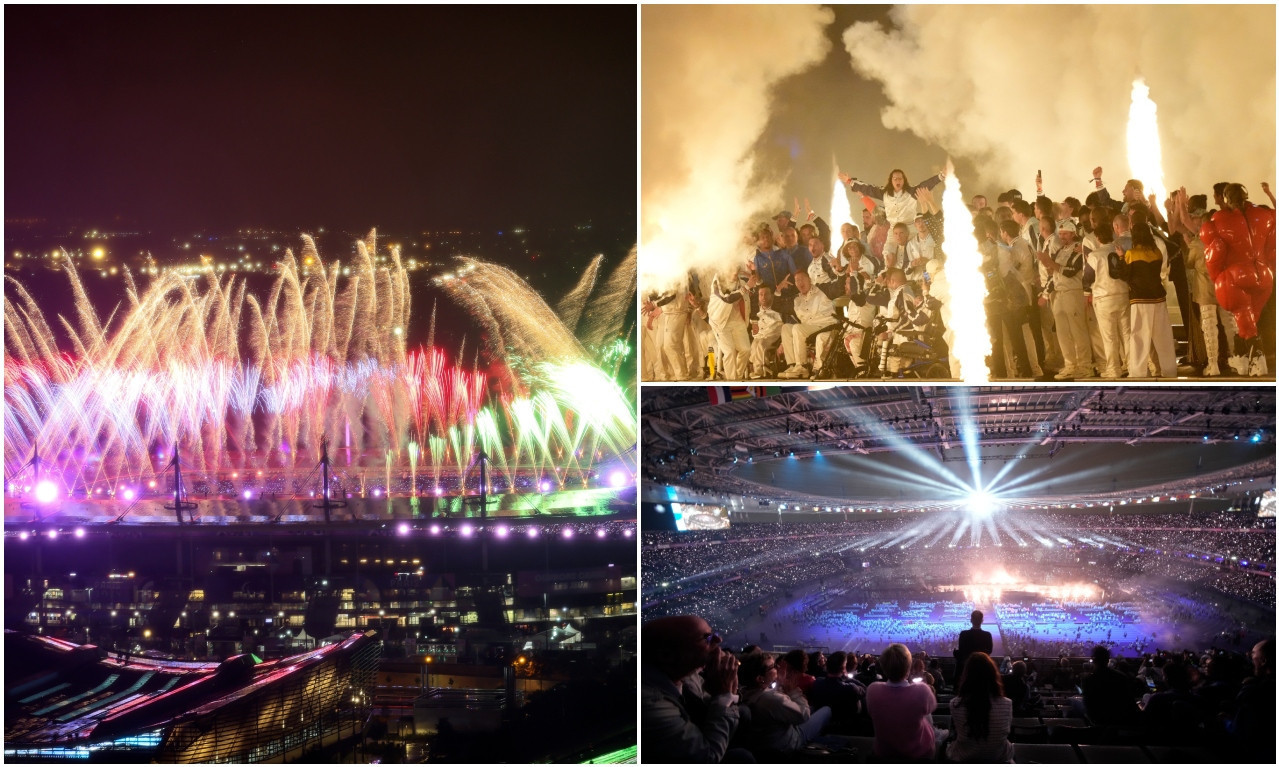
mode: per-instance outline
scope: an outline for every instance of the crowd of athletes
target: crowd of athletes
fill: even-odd
[[[994,206],[981,194],[968,203],[986,285],[985,311],[993,353],[986,359],[991,377],[1012,379],[1169,378],[1178,376],[1265,375],[1274,365],[1274,198],[1267,183],[1261,184],[1272,206],[1254,205],[1242,184],[1221,182],[1208,195],[1176,190],[1161,204],[1135,179],[1125,182],[1120,200],[1111,198],[1098,167],[1087,189],[1058,199],[1045,195],[1040,178],[1032,200],[1013,188],[998,195]],[[941,206],[935,195],[944,178],[940,173],[914,185],[896,168],[882,188],[841,175],[853,199],[861,202],[861,227],[845,222],[836,233],[812,210],[781,211],[772,222],[760,222],[742,237],[743,258],[718,273],[691,271],[673,286],[644,295],[642,333],[643,378],[652,381],[848,378],[913,375],[929,379],[958,376],[958,364],[949,351],[954,335]],[[1178,359],[1172,325],[1184,327],[1185,353]],[[1169,316],[1167,290],[1175,290],[1179,323]]]

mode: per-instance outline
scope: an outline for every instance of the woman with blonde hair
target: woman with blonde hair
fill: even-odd
[[[932,760],[937,743],[943,741],[948,734],[945,730],[935,730],[930,717],[937,704],[932,688],[925,684],[911,682],[907,677],[912,664],[911,652],[901,643],[892,643],[881,656],[879,663],[881,671],[887,681],[873,683],[867,689],[866,704],[873,723],[875,735],[873,751],[875,757],[914,760]]]

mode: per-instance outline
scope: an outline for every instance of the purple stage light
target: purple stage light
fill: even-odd
[[[46,480],[42,480],[35,486],[35,499],[42,504],[46,504],[55,500],[58,496],[58,491],[57,487],[52,481]]]
[[[632,530],[628,529],[624,531],[624,537],[629,538],[631,538],[633,534]]]
[[[437,486],[436,488],[435,486],[434,492],[437,497],[442,496],[443,492],[442,488]]]
[[[381,493],[381,489],[379,488],[373,488],[372,493],[374,497],[380,497]]]
[[[464,537],[469,537],[474,533],[474,528],[469,524],[463,524],[460,529],[460,534]]]
[[[507,527],[503,526],[499,526],[495,529],[495,533],[498,538],[506,538],[509,532]]]
[[[610,474],[609,479],[610,485],[615,488],[619,488],[625,485],[627,478],[625,473],[620,471],[615,471]]]
[[[248,489],[246,489],[243,493],[243,497],[247,500],[251,499],[252,495],[252,491]]]
[[[535,526],[532,526],[527,529],[527,536],[530,538],[534,538],[538,537],[539,533],[539,529]]]
[[[74,534],[76,538],[84,538],[87,532],[82,528],[75,528]]]
[[[408,524],[403,522],[398,525],[398,535],[405,536],[409,534],[410,528]]]
[[[50,529],[47,534],[50,540],[56,539],[58,535],[58,531],[55,529]]]
[[[544,480],[540,484],[540,491],[544,493],[550,491],[551,485],[549,481]]]
[[[122,496],[126,501],[130,501],[134,499],[136,495],[135,491],[131,488],[125,488],[122,492]]]
[[[606,537],[607,533],[604,528],[599,528],[596,532],[596,537],[602,539]]]
[[[566,527],[561,535],[566,539],[571,539],[574,535],[574,530],[570,527]]]
[[[19,540],[24,541],[28,539],[28,533],[25,531],[21,531],[18,535]]]
[[[441,527],[437,524],[433,524],[430,528],[430,533],[433,535],[439,535],[441,531]]]

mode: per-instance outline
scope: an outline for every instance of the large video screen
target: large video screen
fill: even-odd
[[[1273,488],[1264,492],[1261,497],[1258,512],[1258,517],[1269,518],[1274,518],[1276,515],[1276,501],[1275,490]]]
[[[714,505],[684,504],[672,502],[671,507],[677,531],[713,530],[728,529],[730,525],[730,519],[728,509],[722,506]]]

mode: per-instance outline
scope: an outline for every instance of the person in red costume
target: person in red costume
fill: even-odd
[[[1242,349],[1236,349],[1250,356],[1251,366],[1244,373],[1257,375],[1266,373],[1264,359],[1268,350],[1258,345],[1259,319],[1273,292],[1275,260],[1275,210],[1248,202],[1247,190],[1240,184],[1228,184],[1223,193],[1223,208],[1212,215],[1201,227],[1200,237],[1205,247],[1205,263],[1220,305],[1235,317]]]

